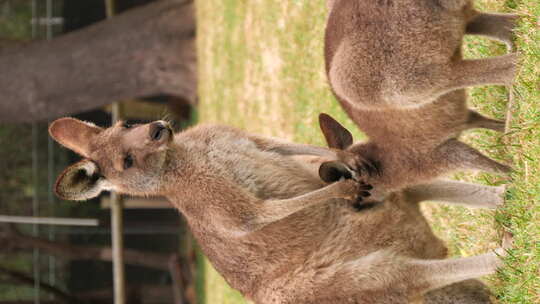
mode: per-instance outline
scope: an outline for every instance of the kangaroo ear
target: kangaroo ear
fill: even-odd
[[[90,160],[86,159],[74,164],[64,170],[57,179],[55,186],[55,192],[60,198],[68,200],[87,200],[96,197],[104,190],[111,190],[112,186],[104,177],[99,174],[99,169],[95,163]]]
[[[320,127],[326,140],[329,147],[336,149],[344,150],[353,144],[353,138],[351,133],[344,127],[338,122],[329,115],[322,112],[319,116],[319,121]]]
[[[329,161],[321,164],[319,168],[319,175],[321,179],[325,182],[330,183],[335,182],[343,178],[348,179],[352,178],[352,174],[350,169],[346,165],[339,161]]]
[[[91,123],[85,122],[72,118],[60,118],[52,123],[49,127],[49,134],[59,143],[69,149],[70,149],[84,157],[88,157],[89,151],[89,146],[91,139],[102,131],[103,129]]]

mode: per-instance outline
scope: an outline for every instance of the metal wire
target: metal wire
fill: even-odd
[[[55,216],[55,199],[52,191],[54,180],[54,144],[52,138],[48,135],[48,146],[47,173],[47,202],[49,206],[49,211],[51,216]],[[49,41],[53,36],[53,25],[52,21],[53,13],[53,0],[46,0],[46,37]],[[56,260],[53,255],[49,255],[48,260],[48,271],[49,277],[48,281],[51,286],[56,286],[56,270]],[[48,236],[49,240],[54,241],[55,239],[55,228],[53,225],[49,231]]]
[[[54,229],[54,225],[75,226],[98,226],[100,222],[96,219],[78,218],[66,218],[44,217],[39,217],[31,216],[33,217],[19,216],[8,216],[0,215],[0,223],[17,223],[21,224],[44,225],[52,225],[49,233]]]
[[[32,216],[39,216],[38,184],[38,138],[38,128],[37,123],[32,123],[32,177],[34,190],[32,202]],[[33,264],[32,262],[34,281],[34,304],[40,304],[40,269],[39,264],[40,258],[40,254],[39,250],[34,248],[33,253]],[[32,0],[31,9],[32,21],[36,20],[37,12],[37,4],[36,0]],[[31,25],[32,31],[32,39],[37,38],[37,24],[33,21]],[[32,230],[33,235],[37,237],[39,233],[38,225],[33,225]]]
[[[114,304],[125,304],[125,276],[123,254],[123,203],[120,196],[113,192],[111,192],[111,223],[112,237],[113,259],[114,289]],[[115,13],[115,0],[105,0],[106,14],[107,18],[112,18]],[[112,104],[112,122],[115,123],[119,120],[121,115],[120,106],[118,102]]]
[[[39,170],[38,163],[38,128],[37,123],[32,123],[32,176],[34,188],[32,203],[32,216],[36,217],[39,216],[39,209],[38,186],[39,182],[38,177]],[[39,249],[33,249],[33,264],[34,286],[34,303],[39,304],[40,302],[40,254]],[[34,224],[32,228],[32,232],[35,237],[39,237],[39,225]]]

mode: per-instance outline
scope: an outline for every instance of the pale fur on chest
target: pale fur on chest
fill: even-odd
[[[252,194],[259,199],[276,199],[293,197],[316,189],[322,186],[322,182],[312,175],[292,157],[281,155],[277,153],[260,150],[253,141],[244,137],[240,137],[235,133],[224,133],[220,136],[214,137],[204,145],[184,143],[188,148],[190,154],[199,154],[204,166],[211,169],[216,175],[229,180]]]

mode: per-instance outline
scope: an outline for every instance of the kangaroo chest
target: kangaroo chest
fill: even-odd
[[[305,168],[301,166],[291,156],[284,156],[274,152],[261,151],[252,141],[244,138],[234,139],[231,144],[230,139],[225,138],[217,140],[212,144],[211,149],[207,151],[206,156],[208,160],[208,164],[220,175],[246,190],[259,199],[281,199],[288,198],[303,194],[321,187],[321,181],[313,177]]]

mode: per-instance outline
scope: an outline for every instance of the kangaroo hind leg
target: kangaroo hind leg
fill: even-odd
[[[516,73],[516,63],[518,59],[516,53],[511,53],[505,55],[481,59],[471,59],[463,60],[458,58],[453,60],[450,64],[448,69],[440,76],[439,81],[433,84],[430,96],[434,98],[453,91],[469,87],[487,85],[503,85],[508,86],[512,84]]]
[[[503,121],[492,119],[484,116],[476,112],[471,110],[469,114],[469,118],[464,127],[464,129],[483,128],[492,130],[500,132],[505,132],[505,122]]]
[[[380,301],[382,296],[400,298],[404,297],[410,300],[416,300],[422,298],[425,293],[448,285],[494,273],[502,265],[502,261],[497,254],[493,252],[471,257],[454,259],[428,260],[402,257],[385,250],[380,250],[355,260],[346,263],[330,275],[325,275],[326,279],[317,283],[322,291],[339,290],[340,294],[361,298],[366,303],[399,303],[395,301]]]
[[[412,186],[406,189],[406,195],[415,202],[428,201],[434,201],[464,205],[471,207],[486,208],[494,209],[499,206],[503,205],[504,201],[505,186],[489,186],[450,180],[438,180],[428,184],[421,184]]]
[[[451,169],[460,170],[479,170],[494,173],[507,174],[511,171],[510,167],[489,158],[470,146],[455,139],[453,139],[448,141],[439,148],[437,158],[448,161],[448,165]]]
[[[476,35],[483,35],[500,41],[505,43],[510,51],[514,51],[515,47],[513,41],[513,33],[512,31],[519,16],[511,14],[480,13],[467,24],[466,31],[467,34]]]
[[[455,62],[452,67],[451,78],[449,86],[455,88],[455,89],[482,85],[511,85],[515,76],[516,70],[517,54],[515,53],[483,59],[478,59],[460,60]]]
[[[423,293],[452,284],[458,282],[483,276],[495,273],[496,270],[503,265],[501,259],[498,254],[494,252],[484,254],[465,258],[434,260],[414,260],[409,262],[408,265],[411,276],[418,279],[411,283],[421,290],[419,290]]]

